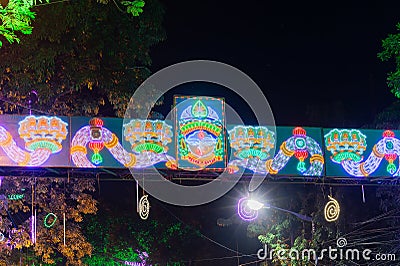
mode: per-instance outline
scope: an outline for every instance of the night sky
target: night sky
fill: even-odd
[[[381,49],[381,41],[390,33],[396,33],[395,24],[400,21],[400,2],[394,3],[348,1],[344,3],[336,1],[227,1],[223,0],[211,1],[163,0],[166,12],[164,25],[167,35],[167,39],[153,48],[151,54],[153,62],[151,70],[155,72],[173,64],[198,59],[213,60],[229,64],[241,70],[252,78],[264,92],[272,108],[277,125],[329,127],[361,127],[372,122],[375,115],[396,100],[386,85],[386,73],[394,68],[394,62],[385,63],[376,58]],[[228,228],[218,228],[215,223],[218,217],[227,217],[234,211],[236,199],[245,188],[238,186],[224,197],[206,206],[190,209],[169,206],[176,215],[187,221],[192,216],[209,222],[202,225],[201,230],[220,243],[245,254],[250,254],[261,244],[255,239],[247,239],[245,226],[236,226]],[[227,103],[234,106],[236,99],[222,90],[217,91],[200,84],[196,86],[192,84],[170,92],[165,99],[165,106],[170,107],[174,93],[201,94],[225,97]],[[208,242],[220,254],[233,255],[229,251]],[[183,214],[184,210],[188,211],[187,216]]]
[[[151,55],[153,60],[152,71],[155,72],[170,65],[188,60],[202,59],[213,60],[229,64],[241,70],[251,77],[264,92],[272,108],[277,125],[295,125],[325,127],[360,127],[372,121],[375,114],[387,106],[395,100],[386,85],[386,73],[394,67],[394,63],[383,63],[376,56],[381,47],[381,41],[390,33],[396,33],[395,25],[400,19],[398,12],[400,3],[389,4],[351,1],[345,3],[320,1],[263,1],[241,2],[220,0],[216,1],[188,1],[175,0],[162,2],[166,10],[164,26],[167,34],[167,39],[153,48]],[[234,101],[228,96],[225,101]]]

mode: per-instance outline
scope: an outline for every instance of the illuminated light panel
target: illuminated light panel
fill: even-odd
[[[49,213],[45,216],[44,221],[44,225],[46,228],[50,228],[53,227],[57,220],[57,216],[53,213]],[[50,218],[54,219],[50,222],[52,223],[48,223],[48,219],[52,219]]]
[[[210,97],[193,97],[179,96],[175,98],[176,110],[175,123],[177,134],[175,139],[176,147],[176,152],[175,157],[177,158],[178,168],[185,169],[196,169],[198,170],[208,168],[225,168],[226,150],[225,141],[224,126],[225,122],[224,117],[224,100]]]
[[[274,132],[270,131],[266,128],[261,127],[241,126],[235,126],[233,130],[229,130],[230,143],[231,147],[234,151],[234,155],[240,159],[231,161],[228,166],[228,172],[233,173],[238,171],[236,167],[240,166],[250,170],[256,173],[267,174],[278,174],[287,164],[293,155],[298,161],[296,169],[302,176],[322,176],[324,164],[324,160],[322,150],[319,144],[313,139],[306,135],[306,130],[301,127],[297,127],[292,130],[293,136],[288,138],[280,145],[279,151],[271,160],[269,157],[269,152],[274,146]],[[305,160],[309,157],[309,167]],[[260,154],[261,150],[265,154]],[[260,165],[259,161],[263,162]]]
[[[363,160],[362,154],[366,149],[366,136],[358,130],[354,129],[334,129],[324,135],[325,141],[326,149],[332,153],[332,157],[331,157],[334,162],[340,163],[344,160],[350,159],[356,162]]]
[[[255,172],[260,172],[264,173],[269,170],[264,168],[266,160],[270,158],[270,153],[275,145],[275,141],[274,132],[265,127],[261,126],[253,127],[255,126],[236,126],[232,129],[228,131],[231,148],[235,157],[239,158],[239,160],[234,160],[229,163],[228,168],[228,173],[234,173],[239,170],[238,166],[242,166]],[[258,169],[258,165],[262,165],[263,169]]]
[[[123,133],[125,140],[130,142],[131,146],[134,147],[139,144],[144,143],[155,143],[165,148],[167,144],[172,142],[173,131],[172,130],[172,126],[168,125],[165,121],[157,120],[144,120],[132,119],[128,124],[123,125],[124,129]]]
[[[334,197],[328,196],[329,200],[325,206],[324,211],[324,216],[327,222],[332,222],[336,221],[339,217],[340,213],[340,207],[339,203],[333,198]]]
[[[33,116],[30,116],[19,122],[19,128],[18,132],[25,142],[25,147],[29,152],[26,151],[17,146],[10,133],[4,128],[0,126],[0,146],[4,151],[9,159],[21,166],[39,166],[45,163],[51,154],[59,152],[62,148],[61,142],[66,138],[67,133],[67,123],[56,117],[41,117],[37,118]]]
[[[42,116],[38,117],[34,116],[27,116],[25,119],[19,122],[19,127],[18,132],[21,138],[25,141],[26,145],[26,149],[30,151],[34,151],[39,148],[45,148],[50,150],[54,153],[59,152],[62,148],[61,142],[66,139],[67,133],[68,135],[67,126],[68,124],[63,121],[57,117],[50,117]]]
[[[334,129],[325,135],[325,140],[328,150],[332,153],[331,160],[336,163],[341,164],[342,168],[350,175],[356,177],[367,177],[374,173],[379,167],[383,158],[387,161],[386,171],[392,176],[400,176],[399,169],[394,163],[398,160],[400,148],[400,140],[396,138],[394,132],[390,130],[384,131],[380,140],[373,146],[372,151],[365,161],[362,155],[366,147],[365,136],[357,130],[342,130]]]

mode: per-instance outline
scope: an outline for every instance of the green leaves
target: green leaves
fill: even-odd
[[[17,34],[20,33],[27,35],[32,34],[33,27],[30,25],[35,18],[35,13],[31,10],[38,2],[43,4],[43,0],[10,0],[6,7],[0,6],[0,33],[9,43],[20,42],[20,39]],[[143,12],[143,8],[145,4],[144,0],[135,0],[133,1],[122,1],[121,4],[127,7],[126,12],[134,17],[139,16]],[[107,4],[110,2],[107,0],[98,0],[98,2],[103,4]],[[0,49],[2,46],[2,41],[0,41]],[[44,0],[49,4],[50,0]]]
[[[35,13],[30,10],[34,2],[26,0],[10,0],[7,6],[4,9],[0,4],[0,33],[8,42],[12,43],[17,42],[19,44],[20,40],[17,34],[19,31],[23,34],[31,34],[33,28],[31,25],[32,20],[35,18]],[[2,46],[2,42],[0,40],[0,47]]]
[[[377,54],[378,58],[384,61],[394,60],[396,67],[395,71],[389,72],[387,78],[387,84],[391,91],[395,96],[396,98],[400,98],[400,33],[395,34],[389,34],[382,42],[382,51]],[[396,27],[399,32],[400,30],[400,23],[397,23]]]
[[[143,8],[145,4],[144,0],[135,0],[133,1],[122,1],[121,4],[124,4],[122,5],[127,6],[127,12],[128,14],[132,14],[134,16],[138,16],[143,12]]]

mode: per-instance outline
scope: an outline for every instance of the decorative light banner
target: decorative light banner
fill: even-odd
[[[151,120],[143,120],[133,119],[123,125],[123,147],[130,147],[130,151],[129,156],[136,159],[135,163],[130,166],[138,169],[153,166],[160,168],[166,168],[177,169],[177,164],[174,157],[175,149],[173,145],[174,130],[171,121]]]
[[[175,106],[175,120],[176,136],[175,136],[177,164],[179,169],[222,169],[226,167],[226,150],[224,128],[225,130],[225,117],[224,100],[210,97],[199,97],[177,96],[174,98]]]
[[[321,143],[321,128],[285,127],[276,127],[276,134],[270,128],[261,126],[256,127],[250,126],[236,126],[228,125],[229,143],[235,159],[230,161],[227,168],[231,172],[236,172],[242,167],[253,172],[264,174],[280,175],[299,176],[322,176],[324,172],[324,161]],[[276,143],[276,154],[272,155],[271,151]]]
[[[225,126],[224,100],[206,97],[177,97],[175,101],[177,109],[175,121],[126,119],[115,118],[66,117],[48,116],[20,116],[0,115],[0,166],[21,167],[120,168],[131,167],[141,169],[154,166],[159,169],[192,170],[228,169],[231,174],[237,172],[241,169],[250,172],[280,176],[345,177],[367,178],[372,177],[400,177],[400,131],[363,129],[328,129],[304,127],[276,127],[275,131],[263,126],[231,125]],[[15,195],[10,198],[17,200],[19,196]]]
[[[400,131],[383,130],[353,129],[323,129],[326,151],[326,176],[344,176],[365,178],[366,177],[394,177],[400,175],[399,159],[400,151],[400,140],[395,136],[400,136]]]
[[[277,145],[276,154],[271,164],[270,171],[271,174],[303,176],[324,176],[324,160],[321,130],[320,128],[302,127],[277,127]]]
[[[75,167],[88,168],[119,168],[124,167],[129,156],[127,152],[121,146],[120,142],[122,135],[122,120],[114,118],[99,118],[77,117],[71,117],[71,124],[72,137],[71,144],[71,155],[72,163]]]
[[[70,167],[69,156],[69,117],[29,116],[16,116],[0,115],[0,166],[39,166]]]

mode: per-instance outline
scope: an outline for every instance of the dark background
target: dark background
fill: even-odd
[[[386,85],[386,72],[395,68],[393,63],[383,63],[376,57],[381,48],[381,41],[390,33],[396,33],[395,25],[399,20],[399,2],[350,1],[346,2],[330,1],[226,1],[222,0],[214,1],[205,0],[201,1],[166,0],[162,1],[166,11],[164,24],[168,39],[155,47],[151,54],[153,60],[152,71],[155,72],[175,63],[199,59],[214,60],[229,64],[241,70],[252,78],[264,92],[272,108],[277,125],[291,125],[336,127],[360,127],[372,121],[376,114],[395,100]],[[166,100],[166,106],[170,107],[170,95]],[[227,103],[232,104],[228,95]]]
[[[376,114],[396,100],[386,85],[386,73],[394,68],[394,62],[383,63],[377,57],[383,39],[390,33],[396,33],[395,24],[400,21],[400,2],[310,1],[215,1],[161,0],[166,10],[164,23],[167,39],[153,48],[151,55],[153,62],[151,70],[155,72],[176,63],[198,59],[213,60],[229,64],[241,70],[252,78],[264,92],[271,106],[278,126],[361,127],[372,122]],[[217,227],[217,218],[229,218],[236,213],[236,205],[238,198],[246,194],[248,183],[240,183],[224,197],[206,205],[195,207],[183,207],[171,206],[151,198],[152,208],[150,218],[160,214],[182,221],[205,234],[193,248],[193,254],[187,254],[194,265],[238,265],[235,250],[244,254],[255,254],[261,245],[258,239],[246,237],[247,223],[240,223],[227,227]],[[190,83],[174,89],[166,95],[161,110],[165,116],[173,103],[173,94],[202,95],[224,97],[227,103],[234,107],[241,106],[239,97],[222,88],[202,83]],[[278,207],[296,191],[303,189],[319,189],[309,185],[284,184],[273,186],[269,184],[260,188],[267,199],[275,199]],[[359,188],[349,188],[348,198],[357,206],[362,206]],[[133,186],[121,183],[112,194],[126,190],[132,193]],[[130,211],[135,208],[135,195],[129,194]],[[242,263],[258,260],[254,257],[243,257],[238,260]],[[373,197],[374,192],[366,189],[367,198]],[[232,259],[220,259],[226,256]],[[210,260],[202,259],[221,258]]]

